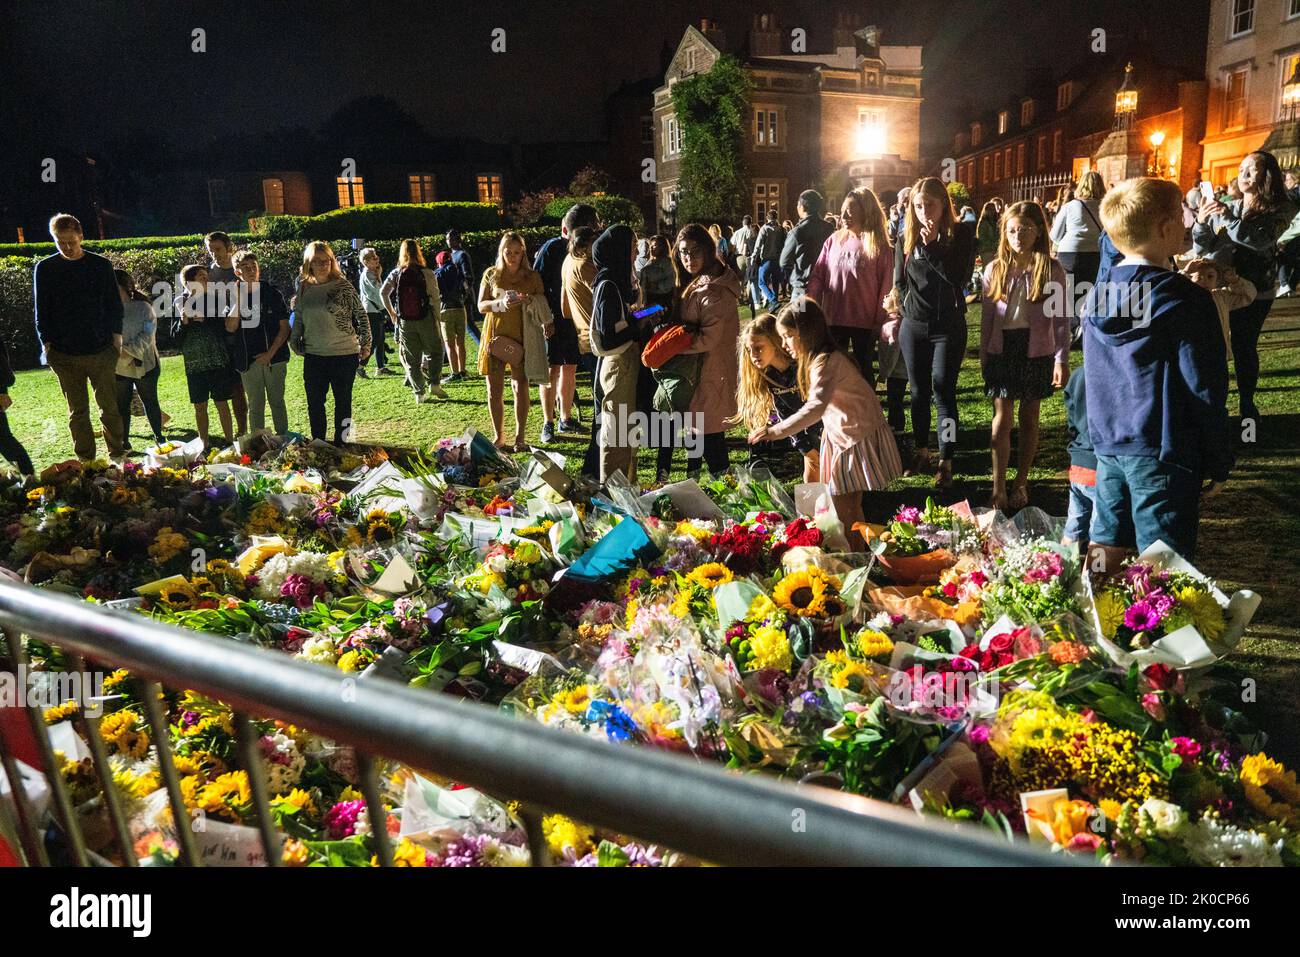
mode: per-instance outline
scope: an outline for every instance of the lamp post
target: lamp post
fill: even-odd
[[[1163,178],[1164,174],[1162,167],[1160,156],[1160,150],[1165,138],[1165,133],[1159,129],[1150,134],[1149,141],[1153,148],[1152,163],[1148,173],[1153,176]]]

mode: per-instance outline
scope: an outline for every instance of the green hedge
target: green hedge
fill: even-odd
[[[575,204],[581,203],[593,206],[597,211],[604,225],[623,223],[638,231],[644,230],[644,217],[639,207],[632,200],[616,195],[582,197],[566,196],[556,197],[547,203],[544,210],[542,223],[558,225],[569,208]]]
[[[32,368],[38,363],[39,343],[35,333],[32,280],[35,257],[0,257],[0,333],[15,368]],[[140,288],[150,295],[155,282],[172,283],[183,266],[209,261],[199,235],[185,244],[151,248],[145,239],[130,249],[108,248],[99,250],[117,266],[130,272]],[[303,240],[272,241],[261,236],[238,244],[256,253],[265,278],[287,295],[291,292],[302,263]],[[475,267],[476,283],[484,270],[496,260],[500,231],[463,232],[462,241]],[[527,242],[529,259],[544,241],[557,234],[557,229],[540,227],[520,230]],[[385,270],[395,266],[400,239],[372,241]],[[423,250],[431,264],[438,251],[445,248],[442,234],[418,237]],[[330,242],[339,256],[351,250],[349,240],[338,240]],[[163,349],[171,347],[168,330],[160,328],[159,343]]]
[[[137,249],[160,249],[172,247],[203,246],[204,233],[177,236],[161,237],[129,237],[105,240],[86,240],[83,245],[86,249],[103,254],[116,251],[127,251]],[[20,243],[0,243],[0,257],[28,257],[37,258],[53,254],[57,250],[53,242]],[[236,244],[242,244],[261,237],[249,232],[229,233]]]
[[[502,223],[500,208],[494,203],[437,202],[428,204],[372,204],[338,209],[315,216],[267,216],[255,221],[255,230],[265,239],[331,240],[361,237],[367,240],[386,239],[397,240],[413,236],[437,236],[454,227],[466,232],[499,229]]]

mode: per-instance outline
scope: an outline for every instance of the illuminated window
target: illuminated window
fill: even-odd
[[[339,207],[344,208],[363,205],[365,202],[363,177],[337,177],[336,179]]]
[[[978,147],[982,140],[982,124],[978,123],[973,123],[971,126],[971,147]]]
[[[500,204],[502,200],[502,182],[500,174],[484,173],[476,176],[478,201],[485,203],[493,203]]]
[[[1071,105],[1073,97],[1073,84],[1070,80],[1062,83],[1058,86],[1057,97],[1057,111],[1064,111]]]
[[[774,109],[760,107],[755,110],[754,134],[756,147],[778,147],[780,143],[780,132],[778,126],[778,112]]]
[[[685,50],[684,61],[684,73],[688,74],[695,73],[697,61],[697,51],[693,48]]]
[[[1024,175],[1025,171],[1026,146],[1023,141],[1017,145],[1016,152],[1016,167],[1017,175]]]
[[[1295,71],[1297,64],[1300,60],[1300,53],[1293,53],[1279,57],[1280,69],[1279,107],[1279,119],[1286,119],[1287,105],[1284,101],[1285,88]],[[1294,0],[1295,4],[1300,5],[1300,0]]]
[[[1224,111],[1223,123],[1225,128],[1232,129],[1244,126],[1246,115],[1246,72],[1244,68],[1228,75],[1225,86]]]
[[[983,157],[983,183],[987,184],[993,180],[992,171],[991,158],[988,154]]]
[[[881,155],[886,152],[886,128],[883,114],[878,110],[859,109],[855,140],[856,152],[861,156]]]
[[[276,178],[268,178],[263,180],[264,208],[268,215],[278,215],[284,213],[284,189],[283,180]]]
[[[771,182],[754,182],[754,202],[755,216],[760,222],[765,221],[769,212],[773,212],[780,216],[780,184]]]
[[[1046,135],[1041,135],[1037,138],[1036,151],[1036,169],[1043,169],[1046,165]]]
[[[998,113],[998,132],[1000,135],[1006,133],[1009,125],[1009,111],[1004,110]]]
[[[1002,153],[999,151],[994,154],[994,180],[1001,180],[1003,175],[1002,160]]]
[[[682,144],[680,127],[675,116],[665,118],[664,133],[665,150],[664,157],[668,158],[680,154]]]
[[[1252,31],[1254,26],[1255,0],[1233,0],[1229,20],[1229,38],[1236,38]]]
[[[432,203],[435,199],[435,179],[433,174],[417,174],[409,174],[408,179],[410,202],[419,204],[424,203]]]

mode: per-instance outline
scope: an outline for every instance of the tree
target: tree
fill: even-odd
[[[959,213],[964,206],[970,206],[972,201],[970,193],[966,185],[958,181],[947,183],[947,189],[955,210]]]
[[[732,56],[723,56],[706,72],[673,84],[671,95],[682,138],[682,151],[680,163],[680,197],[677,213],[678,222],[738,221],[747,199],[747,171],[743,162],[751,82],[740,62]]]
[[[599,195],[608,191],[610,184],[610,177],[607,172],[589,163],[575,174],[567,190],[568,195],[577,196],[586,196]]]

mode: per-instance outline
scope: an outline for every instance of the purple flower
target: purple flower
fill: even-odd
[[[354,835],[357,820],[365,805],[363,800],[355,800],[337,803],[327,811],[323,821],[328,837],[333,840],[338,840]]]
[[[448,844],[442,857],[443,867],[479,867],[486,866],[482,861],[482,853],[491,839],[488,835],[478,835],[476,836],[465,836]]]
[[[904,522],[915,525],[921,521],[922,514],[919,508],[910,506],[906,506],[899,509],[894,518],[895,521]]]
[[[1124,621],[1125,626],[1136,632],[1154,629],[1160,624],[1160,616],[1154,608],[1146,600],[1135,603],[1125,611]]]

